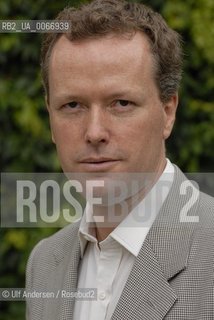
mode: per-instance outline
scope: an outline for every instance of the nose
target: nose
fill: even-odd
[[[86,143],[96,146],[104,144],[107,144],[109,141],[109,132],[107,116],[106,112],[103,110],[98,106],[90,109],[88,116],[87,114],[87,122],[86,126],[85,139]]]

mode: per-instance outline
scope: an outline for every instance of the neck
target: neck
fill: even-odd
[[[108,236],[127,216],[145,197],[148,192],[150,191],[161,175],[166,165],[166,159],[159,168],[160,170],[157,171],[152,180],[148,183],[136,193],[123,201],[110,206],[106,206],[98,205],[93,206],[93,214],[95,222],[95,231],[97,238],[98,242],[102,241],[108,237]],[[104,222],[100,222],[100,218],[102,218]]]

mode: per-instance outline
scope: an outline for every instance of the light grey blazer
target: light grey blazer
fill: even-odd
[[[209,320],[214,319],[214,284],[213,280],[214,270],[214,198],[200,192],[198,199],[192,199],[192,190],[188,191],[186,195],[182,195],[180,191],[180,184],[187,180],[179,169],[175,166],[175,178],[171,189],[163,205],[159,214],[151,228],[136,259],[111,320],[159,320],[164,319],[169,320]],[[34,248],[28,261],[26,283],[26,288],[40,292],[50,292],[64,289],[69,292],[76,288],[78,272],[78,266],[80,259],[80,248],[77,234],[80,223],[75,223],[64,228],[52,236],[43,240]],[[70,299],[44,299],[37,298],[27,300],[27,308],[26,312],[28,320],[72,320],[74,301]],[[180,222],[180,214],[188,202],[189,206],[188,216],[199,216],[199,222]]]

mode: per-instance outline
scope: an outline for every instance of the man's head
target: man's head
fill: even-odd
[[[66,20],[71,20],[71,32],[60,36],[49,34],[43,44],[42,59],[43,77],[46,90],[53,140],[56,144],[63,171],[70,172],[159,172],[163,169],[165,161],[165,141],[169,136],[173,127],[178,99],[177,92],[181,75],[181,49],[178,35],[168,27],[161,17],[150,9],[139,4],[129,3],[117,0],[96,0],[90,4],[80,9],[67,9],[59,15],[59,19]]]
[[[140,31],[147,36],[154,60],[155,72],[154,76],[160,95],[162,101],[168,100],[171,96],[177,92],[181,78],[182,54],[180,37],[175,31],[168,27],[161,15],[155,12],[151,8],[139,3],[131,3],[121,0],[96,0],[77,9],[69,7],[60,12],[56,19],[60,21],[67,20],[71,22],[70,32],[64,34],[69,40],[74,41],[88,39],[98,38],[106,35],[112,33],[120,35],[129,34],[130,36],[137,31]],[[62,34],[56,33],[50,33],[45,36],[42,47],[41,62],[43,82],[47,97],[49,94],[49,82],[48,78],[49,60],[53,46]]]

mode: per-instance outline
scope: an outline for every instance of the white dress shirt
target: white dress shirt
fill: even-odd
[[[93,213],[88,203],[86,206],[79,230],[79,235],[81,250],[81,258],[78,279],[78,288],[97,288],[97,299],[92,301],[80,300],[75,300],[74,313],[74,320],[109,320],[113,313],[137,256],[142,246],[148,232],[169,192],[174,176],[174,167],[167,158],[167,164],[161,176],[146,196],[110,234],[106,238],[98,244],[95,233],[95,229],[89,227],[86,221],[92,221],[93,217]],[[140,216],[146,211],[147,215],[146,223],[141,223]],[[138,219],[135,218],[137,214]]]

